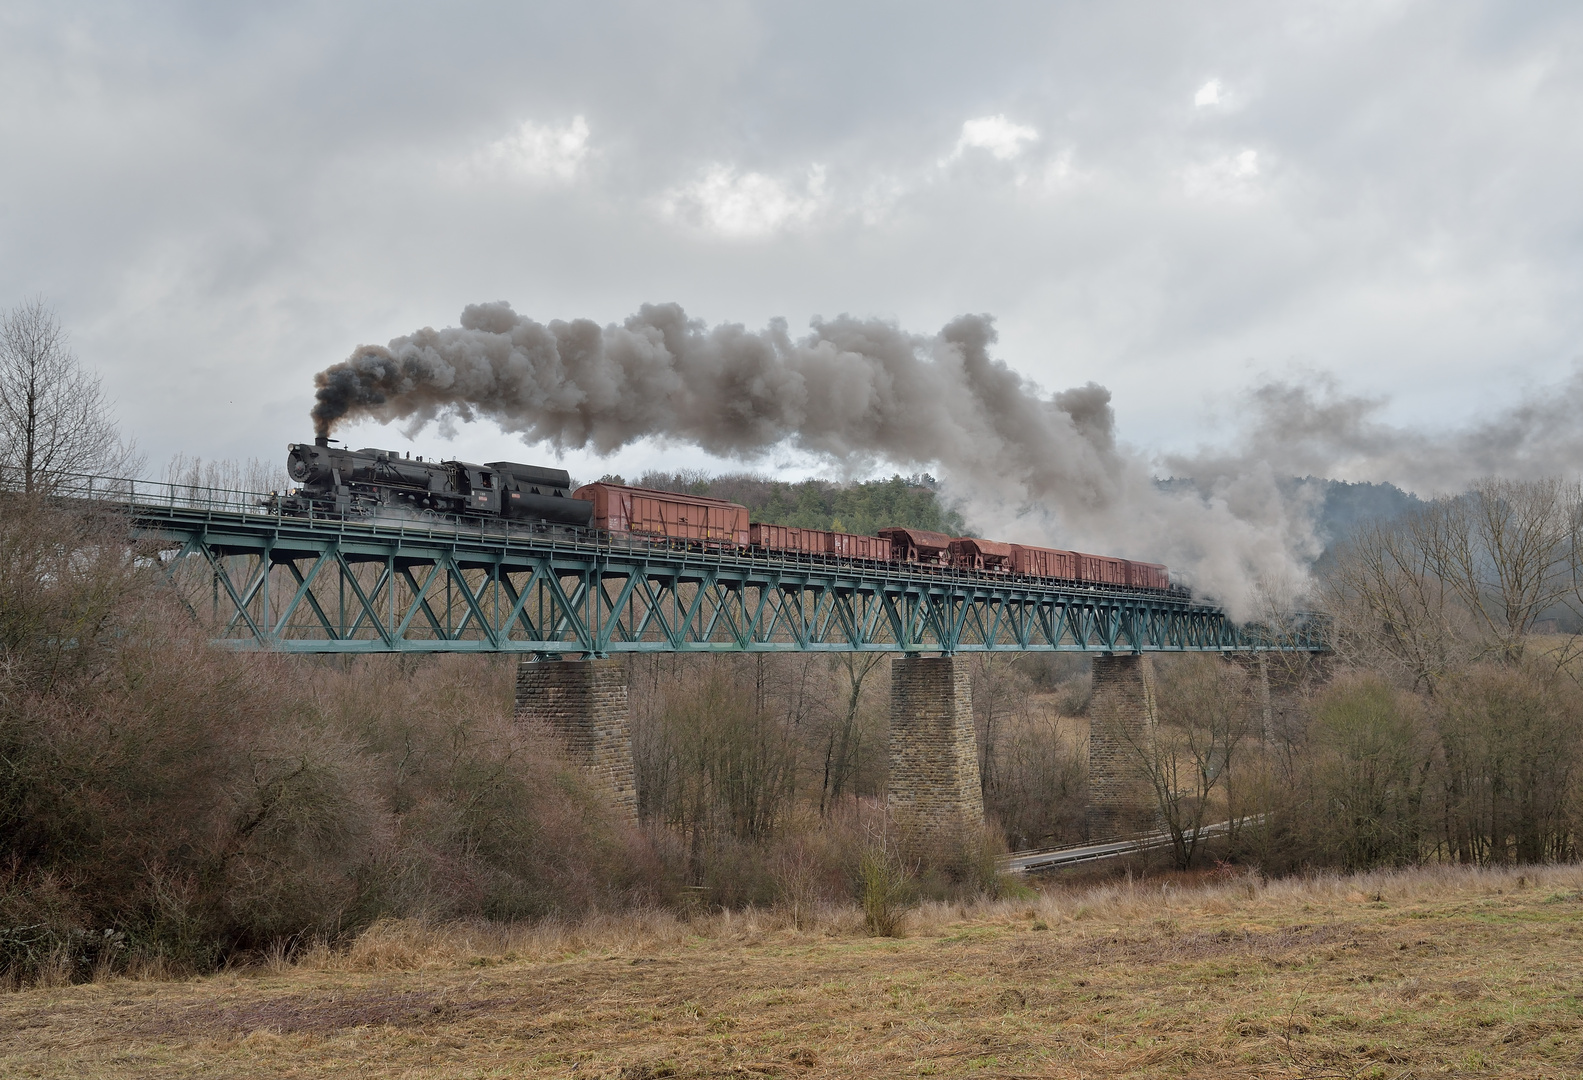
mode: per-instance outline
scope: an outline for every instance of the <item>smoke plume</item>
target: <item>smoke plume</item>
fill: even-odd
[[[382,346],[365,346],[318,375],[314,422],[320,435],[348,416],[420,427],[434,420],[486,418],[529,442],[608,453],[646,436],[693,443],[716,455],[751,459],[785,444],[819,455],[847,469],[873,463],[932,468],[980,529],[997,538],[1164,561],[1196,587],[1245,615],[1255,582],[1300,582],[1317,551],[1310,508],[1284,500],[1269,466],[1256,464],[1217,478],[1197,492],[1161,490],[1146,457],[1117,443],[1108,389],[1092,383],[1048,396],[988,352],[996,336],[989,316],[962,315],[933,336],[910,335],[891,323],[846,317],[815,321],[807,335],[794,339],[781,319],[756,332],[734,324],[706,327],[673,304],[647,305],[620,325],[602,326],[587,320],[535,322],[502,302],[468,306],[456,328],[422,330]]]
[[[1475,480],[1492,476],[1523,480],[1576,472],[1583,459],[1583,370],[1578,370],[1560,384],[1531,390],[1512,405],[1461,427],[1432,432],[1392,426],[1379,417],[1389,402],[1382,398],[1348,394],[1331,378],[1320,374],[1298,381],[1271,381],[1253,388],[1240,405],[1241,431],[1229,447],[1205,448],[1194,454],[1164,458],[1165,471],[1210,483],[1244,474],[1256,463],[1263,463],[1288,476],[1318,475],[1342,480],[1390,482],[1425,497],[1463,492]]]

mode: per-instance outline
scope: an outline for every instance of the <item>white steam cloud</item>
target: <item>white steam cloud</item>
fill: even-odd
[[[1251,391],[1243,405],[1244,424],[1238,440],[1229,448],[1205,449],[1194,455],[1168,457],[1161,463],[1170,472],[1211,484],[1225,482],[1263,464],[1286,476],[1314,475],[1354,481],[1391,482],[1425,497],[1459,493],[1477,479],[1494,476],[1520,480],[1577,473],[1583,461],[1583,371],[1581,367],[1560,384],[1531,390],[1516,403],[1460,428],[1430,433],[1393,426],[1380,419],[1386,400],[1345,393],[1332,379],[1321,376],[1304,381],[1264,383]]]

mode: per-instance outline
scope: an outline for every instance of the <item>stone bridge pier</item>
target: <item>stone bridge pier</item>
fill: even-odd
[[[1090,841],[1101,841],[1152,829],[1155,820],[1154,797],[1145,778],[1145,766],[1157,718],[1153,666],[1149,656],[1137,654],[1100,654],[1092,660],[1092,692],[1089,709],[1089,802],[1087,810],[1087,830]]]
[[[888,809],[905,845],[917,847],[951,844],[969,839],[985,823],[968,665],[965,658],[947,655],[936,657],[902,656],[891,661],[891,707],[888,756]]]
[[[561,739],[569,759],[587,772],[596,785],[604,790],[629,820],[636,821],[637,808],[626,667],[619,659],[526,660],[519,663],[515,699],[516,721],[541,724]]]
[[[947,847],[972,839],[985,822],[968,660],[955,655],[908,656],[891,660],[888,810],[904,846],[916,849]],[[560,738],[571,761],[582,767],[632,821],[637,809],[626,669],[620,660],[555,660],[522,661],[518,670],[514,716],[520,721],[540,724]],[[1157,716],[1153,663],[1146,654],[1103,654],[1093,657],[1090,711],[1088,839],[1102,841],[1157,829],[1156,797],[1145,777]],[[1267,726],[1271,712],[1268,689],[1261,689],[1259,703]]]

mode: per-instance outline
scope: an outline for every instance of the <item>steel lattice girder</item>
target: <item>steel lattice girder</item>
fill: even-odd
[[[164,563],[195,613],[207,607],[218,639],[235,647],[301,652],[498,651],[542,653],[837,651],[909,652],[1046,651],[1088,652],[1322,650],[1323,644],[1311,627],[1276,637],[1236,626],[1219,610],[1167,595],[1056,587],[980,574],[938,574],[907,567],[783,561],[756,554],[722,554],[568,537],[501,535],[453,529],[296,520],[255,513],[185,512],[156,508],[138,515],[140,531],[173,544]]]

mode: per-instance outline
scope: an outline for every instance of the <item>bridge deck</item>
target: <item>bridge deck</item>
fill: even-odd
[[[492,651],[539,653],[842,651],[898,652],[1043,651],[1057,652],[1323,651],[1322,626],[1306,618],[1280,630],[1234,625],[1220,609],[1168,594],[1087,588],[993,574],[938,571],[898,564],[772,557],[764,553],[690,550],[588,531],[503,527],[505,523],[293,517],[260,507],[254,495],[121,481],[73,494],[118,506],[131,517],[135,533],[161,548],[160,559],[196,614],[214,621],[216,639],[234,647],[301,652]]]

